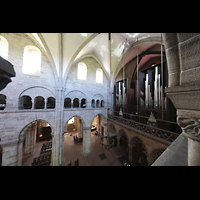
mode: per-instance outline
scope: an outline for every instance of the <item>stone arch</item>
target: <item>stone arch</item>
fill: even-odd
[[[64,99],[68,98],[72,99],[76,98],[81,99],[85,98],[87,101],[86,95],[81,91],[77,90],[73,90],[71,91],[66,94]]]
[[[38,121],[43,121],[49,124],[51,128],[51,134],[53,137],[53,128],[51,124],[52,123],[50,123],[45,119],[46,120],[42,119],[36,119],[36,120],[29,122],[26,126],[25,124],[24,128],[21,129],[23,130],[21,130],[18,138],[20,139],[18,140],[23,139],[25,133],[28,127]]]
[[[125,129],[120,129],[118,132],[117,136],[123,139],[129,144],[129,139],[125,131],[123,130]]]
[[[55,98],[53,97],[48,97],[47,100],[47,107],[46,105],[47,109],[54,109],[55,107],[56,101],[55,103]]]
[[[104,97],[100,94],[96,94],[91,98],[94,99],[96,102],[97,99],[102,100],[104,100]]]
[[[81,117],[77,115],[73,115],[67,119],[64,124],[63,129],[64,130],[65,130],[65,128],[67,125],[69,120],[74,117],[78,117],[80,120],[81,118],[81,120],[83,124],[83,128],[87,127],[86,126],[86,124],[82,117]],[[63,131],[63,136],[65,132],[65,131]]]
[[[29,126],[37,121],[43,121],[49,124],[52,130],[52,137],[54,134],[54,117],[50,116],[48,113],[44,112],[40,112],[37,114],[33,114],[25,118],[24,119],[21,123],[18,124],[18,127],[17,132],[20,133],[19,138],[20,138],[21,133],[27,129],[28,127]]]
[[[71,105],[71,98],[68,97],[64,99],[64,108],[70,108],[74,105]]]
[[[79,108],[80,107],[79,103],[79,99],[78,98],[74,98],[73,101],[73,106],[71,107],[75,108]]]
[[[19,110],[24,109],[31,109],[34,103],[32,102],[32,98],[31,97],[27,95],[24,95],[20,97],[18,101],[18,108]]]
[[[92,123],[95,117],[99,115],[103,118],[105,124],[106,122],[107,124],[107,119],[103,114],[99,113],[97,114],[93,117],[91,117],[91,122],[90,123],[92,127]]]
[[[55,96],[53,92],[47,88],[45,87],[37,86],[33,86],[35,87],[31,87],[27,88],[20,93],[19,98],[22,96],[26,95],[31,97],[33,100],[36,96],[40,96],[42,94],[45,99],[49,97],[54,97],[55,99]]]
[[[22,162],[22,153],[23,141],[26,131],[28,128],[29,127],[33,124],[38,121],[43,121],[49,124],[51,128],[51,133],[50,133],[52,136],[52,140],[53,138],[53,128],[49,122],[43,119],[38,119],[34,120],[25,125],[22,129],[19,134],[18,140],[17,153],[18,160],[17,161],[18,164],[16,165],[21,166]]]
[[[130,144],[132,147],[132,156],[134,156],[135,154],[136,158],[136,162],[138,161],[146,165],[148,165],[148,159],[147,161],[148,155],[147,149],[146,147],[142,140],[137,136],[136,136],[132,138],[130,142]],[[139,153],[140,155],[137,154]]]
[[[42,96],[36,96],[34,99],[34,109],[44,109],[45,107],[45,98]]]
[[[148,155],[147,150],[147,149],[144,143],[140,138],[141,137],[135,136],[131,139],[130,144],[132,146],[133,146],[138,142],[140,142],[143,146],[144,150],[145,148],[146,155]]]

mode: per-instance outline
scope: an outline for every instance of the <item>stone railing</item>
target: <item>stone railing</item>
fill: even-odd
[[[108,121],[109,119],[121,124],[129,127],[135,129],[139,130],[139,132],[141,131],[147,133],[144,135],[148,134],[148,135],[151,139],[153,137],[155,140],[155,137],[159,139],[162,139],[162,141],[166,141],[165,143],[169,145],[170,144],[180,135],[177,133],[176,133],[169,131],[165,130],[155,127],[145,124],[140,123],[132,120],[121,117],[116,116],[109,114],[108,115]]]

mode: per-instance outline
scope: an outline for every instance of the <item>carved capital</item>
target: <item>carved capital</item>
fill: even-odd
[[[188,118],[179,116],[178,118],[177,116],[177,121],[178,125],[182,128],[183,134],[184,135],[189,138],[191,139],[200,141],[200,119],[198,118]]]

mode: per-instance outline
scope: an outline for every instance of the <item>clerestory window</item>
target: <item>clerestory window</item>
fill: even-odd
[[[87,67],[85,63],[81,62],[78,64],[78,71],[77,75],[78,79],[82,80],[86,80],[87,78]]]
[[[103,73],[102,69],[98,68],[96,71],[96,83],[102,83],[103,81]]]
[[[40,76],[41,62],[41,54],[40,50],[36,47],[35,46],[27,45],[24,49],[23,62],[23,66],[22,73],[24,74],[36,76]]]

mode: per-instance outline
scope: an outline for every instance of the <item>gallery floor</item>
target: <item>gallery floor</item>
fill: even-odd
[[[65,166],[67,166],[71,162],[73,167],[74,165],[75,167],[75,162],[78,158],[79,166],[123,166],[121,162],[117,159],[120,157],[124,155],[126,150],[120,147],[120,149],[118,153],[117,148],[107,149],[100,144],[100,137],[95,135],[93,134],[95,133],[91,133],[91,147],[92,153],[86,157],[82,155],[82,147],[83,143],[82,142],[78,143],[74,143],[73,135],[74,136],[78,134],[75,131],[70,137],[70,133],[64,135],[64,152]],[[34,158],[39,156],[40,155],[40,151],[43,143],[47,142],[46,141],[42,142],[36,143],[34,155],[33,155],[27,158],[23,159],[22,165],[25,166],[31,166],[32,163]]]
[[[82,155],[82,142],[80,143],[74,143],[74,141],[73,136],[77,134],[78,133],[74,133],[71,137],[70,134],[63,136],[65,137],[64,144],[65,144],[64,149],[64,157],[66,162],[65,165],[67,166],[70,162],[71,161],[73,167],[78,157],[79,165],[80,166],[123,166],[117,158],[123,155],[124,153],[123,149],[120,148],[119,156],[118,157],[117,148],[111,149],[111,148],[107,150],[107,149],[100,144],[100,137],[95,135],[92,132],[91,136],[91,149],[92,153],[86,157]]]

